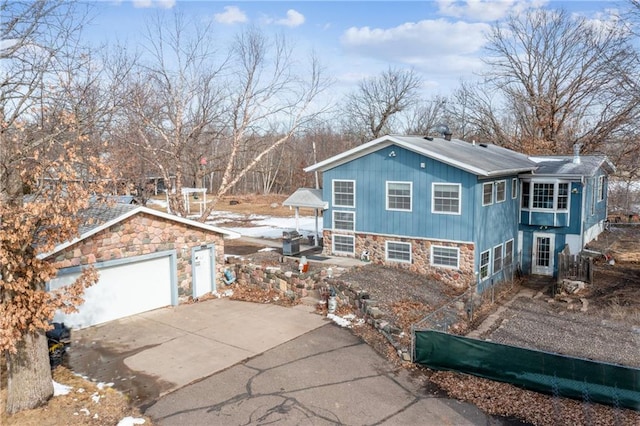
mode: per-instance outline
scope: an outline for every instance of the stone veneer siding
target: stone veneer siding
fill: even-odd
[[[355,234],[355,252],[354,257],[359,257],[364,250],[368,251],[371,262],[388,266],[403,268],[429,277],[445,283],[456,288],[464,288],[475,284],[475,276],[474,265],[475,249],[472,243],[460,243],[423,239],[393,237],[380,235],[364,234]],[[458,269],[431,266],[431,245],[446,247],[458,247],[460,252]],[[386,261],[385,248],[386,241],[411,243],[412,255],[412,262],[408,263],[392,261]],[[336,256],[332,251],[331,231],[323,231],[324,254]]]
[[[71,246],[50,258],[57,268],[63,268],[84,265],[171,250],[176,250],[177,259],[178,295],[180,302],[192,296],[192,279],[191,248],[206,244],[214,243],[215,247],[216,284],[220,282],[225,267],[224,262],[224,240],[222,235],[143,213],[138,213]]]

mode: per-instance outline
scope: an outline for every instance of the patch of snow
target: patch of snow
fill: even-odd
[[[87,408],[83,408],[79,410],[81,412],[87,416],[91,415],[90,414],[90,412]]]
[[[73,388],[69,386],[52,381],[53,383],[54,391],[54,395],[52,396],[60,396],[69,394],[70,392]]]
[[[263,252],[276,251],[277,249],[273,247],[267,247],[263,248],[257,251],[259,252]]]
[[[93,394],[92,394],[91,398],[94,402],[95,403],[99,403],[101,396],[96,392]]]
[[[100,382],[96,384],[96,386],[99,390],[103,390],[106,387],[113,387],[114,385],[115,384],[111,382],[107,383]]]
[[[122,419],[118,422],[117,426],[127,426],[140,425],[145,423],[145,420],[141,418],[136,418],[129,416]]]
[[[338,316],[334,314],[327,314],[327,318],[331,320],[338,325],[342,327],[349,328],[352,326],[352,322],[349,320],[345,318]]]

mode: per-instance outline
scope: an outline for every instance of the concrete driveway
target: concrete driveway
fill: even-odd
[[[160,398],[144,412],[158,425],[263,425],[267,424],[294,425],[497,425],[502,423],[488,417],[474,406],[442,397],[427,390],[424,376],[411,378],[408,370],[396,367],[380,356],[368,345],[349,331],[332,324],[328,324],[262,354]]]
[[[326,319],[313,313],[313,307],[301,305],[289,308],[268,304],[258,304],[220,299],[205,301],[156,310],[82,330],[72,332],[73,341],[69,352],[68,365],[75,372],[106,383],[114,383],[114,387],[129,396],[133,404],[144,408],[162,395],[180,388],[190,383],[218,372],[326,324]]]

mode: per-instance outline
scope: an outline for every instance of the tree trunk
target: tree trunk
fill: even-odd
[[[53,394],[53,387],[52,378],[48,355],[47,341],[44,331],[36,334],[27,333],[17,345],[17,353],[13,354],[6,352],[7,366],[7,402],[6,409],[7,413],[12,414],[23,410],[35,408],[45,403]]]

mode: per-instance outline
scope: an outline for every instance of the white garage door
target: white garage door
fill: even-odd
[[[78,329],[125,317],[158,308],[172,305],[172,263],[170,255],[132,262],[122,263],[110,266],[99,267],[99,282],[86,289],[83,297],[85,301],[76,313],[68,314],[57,312],[54,321],[63,322],[68,326]],[[65,274],[62,269],[58,277],[49,283],[49,289],[55,289],[73,282],[80,272],[69,273]]]

